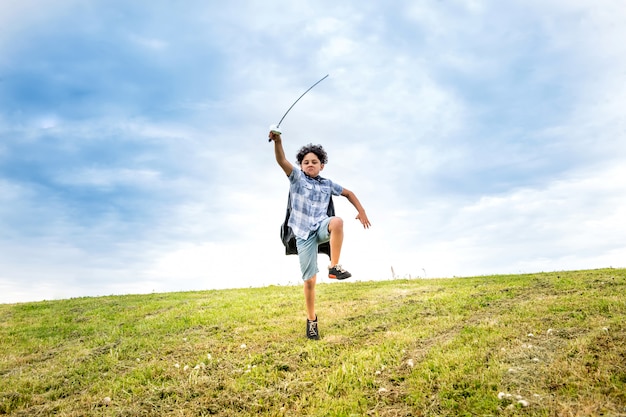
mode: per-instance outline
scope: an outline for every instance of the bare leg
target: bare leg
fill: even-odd
[[[332,267],[340,263],[339,262],[344,235],[343,230],[343,220],[339,217],[332,217],[329,223],[328,227],[330,234],[330,248],[331,254],[330,258],[331,264],[330,266]]]
[[[312,321],[316,320],[315,303],[315,294],[316,274],[313,277],[306,281],[304,281],[304,292],[306,304],[307,314],[307,318]]]

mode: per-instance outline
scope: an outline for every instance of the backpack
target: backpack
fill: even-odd
[[[288,224],[291,210],[291,193],[289,193],[285,219],[281,227],[280,234],[281,240],[285,247],[285,254],[287,255],[298,254],[295,236],[291,228]],[[318,245],[318,253],[324,253],[330,257],[330,242],[325,242]],[[327,211],[327,215],[331,217],[335,216],[335,212],[333,200],[331,194]]]

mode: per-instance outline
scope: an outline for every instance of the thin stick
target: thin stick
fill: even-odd
[[[329,76],[329,74],[328,74],[319,80],[305,91],[289,108],[282,117],[276,126],[277,130],[286,116],[289,112],[301,98],[317,85]],[[267,140],[271,142],[271,139]]]
[[[329,76],[329,74],[328,74],[322,78],[314,84],[308,89],[293,103],[282,117],[277,125],[277,129],[278,128],[284,119],[285,117],[289,112],[302,97],[318,84]]]

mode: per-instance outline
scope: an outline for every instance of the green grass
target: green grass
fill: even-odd
[[[0,306],[0,413],[18,416],[297,416],[454,416],[499,415],[552,416],[626,415],[626,269],[600,270],[467,278],[319,284],[316,293],[322,340],[314,342],[306,340],[302,287],[281,287],[75,299]]]

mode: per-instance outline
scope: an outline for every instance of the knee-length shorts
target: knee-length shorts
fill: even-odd
[[[296,242],[302,275],[303,282],[309,280],[319,272],[317,261],[318,247],[319,244],[327,242],[330,240],[330,233],[328,228],[331,218],[328,218],[322,221],[318,229],[310,233],[307,239],[302,239],[296,236]]]

